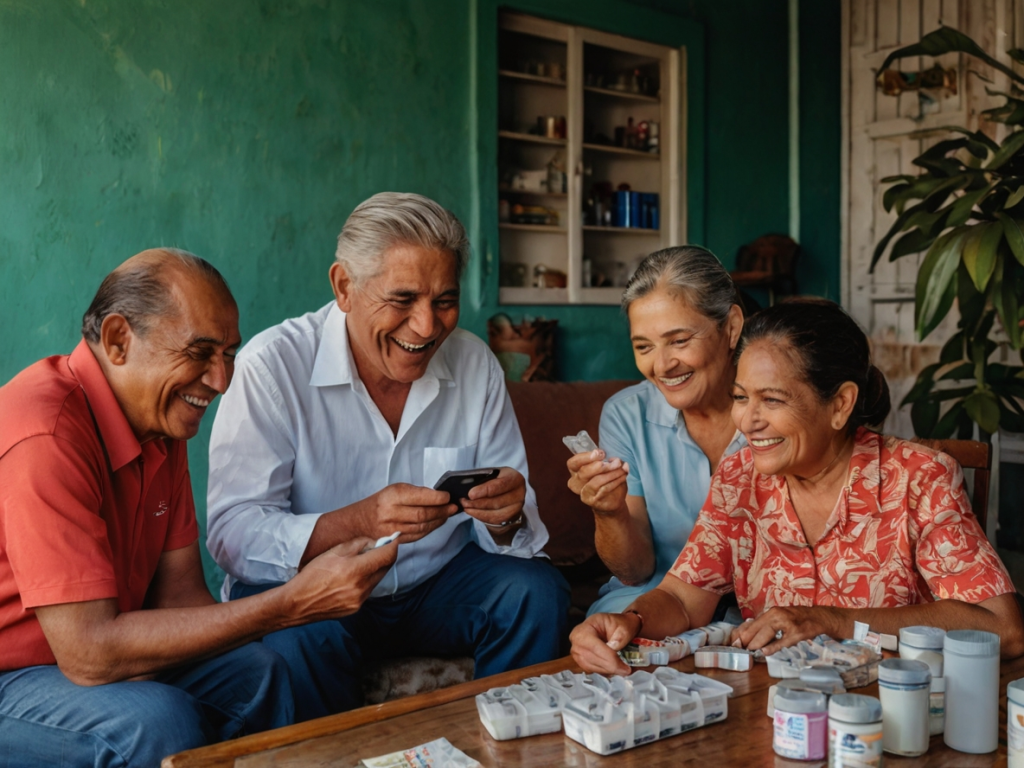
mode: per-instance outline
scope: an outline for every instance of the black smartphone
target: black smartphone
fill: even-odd
[[[474,469],[446,471],[434,486],[434,490],[447,491],[450,496],[450,503],[457,504],[459,512],[463,511],[461,499],[466,498],[470,489],[497,477],[500,472],[500,468],[478,468]]]

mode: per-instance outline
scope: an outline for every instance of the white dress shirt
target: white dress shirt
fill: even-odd
[[[484,342],[467,331],[455,329],[433,356],[424,375],[412,384],[396,437],[358,376],[350,348],[344,312],[333,302],[316,312],[288,320],[255,336],[238,354],[233,382],[219,405],[211,434],[208,494],[208,549],[228,575],[222,593],[226,599],[235,578],[250,584],[281,582],[293,578],[319,515],[362,500],[395,482],[432,487],[444,471],[506,465],[528,477],[525,449],[499,364]],[[497,546],[485,525],[460,512],[419,541],[400,545],[397,561],[370,597],[406,592],[439,571],[472,538],[485,551],[528,558],[539,554],[549,535],[538,514],[534,492],[527,482],[524,523],[509,546]]]

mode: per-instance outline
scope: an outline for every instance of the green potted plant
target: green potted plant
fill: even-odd
[[[944,27],[923,37],[919,43],[896,50],[887,57],[879,72],[899,58],[962,52],[982,60],[1011,79],[1010,93],[988,91],[1005,99],[1005,104],[982,113],[988,119],[1012,128],[1000,145],[982,132],[949,126],[951,136],[935,144],[912,162],[922,173],[887,177],[883,203],[887,211],[895,210],[899,216],[873,252],[872,270],[891,242],[890,261],[927,250],[916,280],[915,327],[920,340],[928,336],[957,303],[960,315],[957,332],[942,348],[939,362],[924,368],[901,405],[910,404],[914,429],[921,437],[972,437],[974,422],[988,435],[1001,429],[1024,432],[1024,367],[989,361],[998,344],[993,338],[997,319],[1012,350],[1022,350],[1021,318],[1024,307],[1024,127],[1024,78],[984,52],[972,39],[953,29]],[[1024,48],[1007,52],[1016,61],[1024,63]]]

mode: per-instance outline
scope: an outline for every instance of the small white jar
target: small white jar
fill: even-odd
[[[903,756],[919,756],[927,751],[929,744],[929,718],[930,672],[928,666],[922,661],[899,659],[887,659],[880,662],[878,669],[878,683],[883,716],[883,743],[884,751]]]
[[[945,719],[945,686],[942,651],[946,633],[944,629],[927,626],[912,626],[903,628],[899,631],[899,652],[902,659],[923,661],[928,664],[932,677],[930,687],[930,735],[936,735],[944,733]]]
[[[883,763],[883,732],[881,703],[876,697],[854,694],[840,694],[830,697],[828,726],[829,730],[828,763],[829,768],[845,768],[853,765],[864,768],[880,768]]]
[[[899,653],[901,658],[915,661],[920,653],[927,651],[942,653],[946,631],[940,628],[925,626],[912,626],[899,629]]]
[[[1007,706],[1008,714],[1007,731],[1008,753],[1008,768],[1024,768],[1024,678],[1009,683],[1007,687]]]
[[[944,671],[946,682],[946,718],[944,736],[945,744],[955,750],[975,754],[992,753],[998,746],[999,696],[999,656],[1000,640],[997,634],[976,630],[957,630],[947,632],[944,644]]]

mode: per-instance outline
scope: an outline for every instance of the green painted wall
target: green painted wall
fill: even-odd
[[[191,249],[219,265],[238,297],[244,337],[330,299],[326,273],[340,226],[356,203],[385,188],[421,192],[451,208],[470,227],[475,253],[467,275],[462,325],[480,334],[496,308],[497,280],[493,249],[497,240],[494,78],[497,0],[223,0],[202,3],[167,0],[0,0],[0,322],[0,383],[43,355],[68,352],[78,340],[79,319],[104,274],[145,246],[168,245]],[[523,10],[671,45],[686,45],[690,55],[691,99],[689,205],[692,241],[711,246],[728,265],[741,242],[788,226],[786,1],[782,0],[524,0],[508,4]],[[623,319],[615,307],[527,309],[561,321],[561,377],[576,380],[636,376]],[[827,147],[834,170],[820,168],[820,182],[838,189],[838,89],[820,88],[818,110],[832,116],[814,153]],[[824,218],[813,256],[838,293],[838,201],[834,227]],[[838,24],[826,12],[820,41],[802,27],[801,44],[839,65]],[[206,484],[208,423],[190,447],[196,498],[202,510]],[[829,207],[810,194],[806,206]]]

